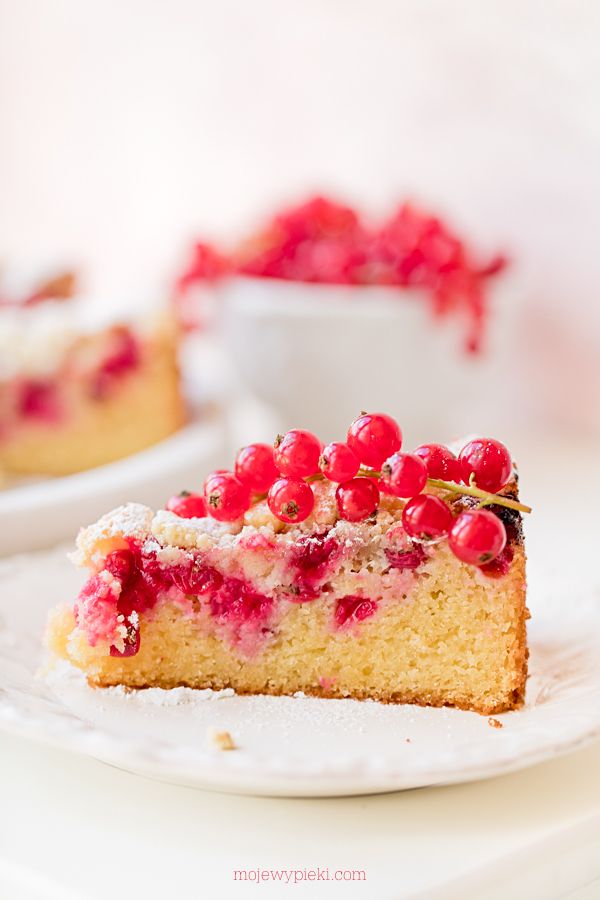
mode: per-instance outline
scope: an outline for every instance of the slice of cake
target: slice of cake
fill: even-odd
[[[172,318],[163,314],[134,319],[81,299],[57,294],[65,279],[52,281],[44,290],[27,294],[23,302],[0,301],[0,469],[14,475],[63,475],[101,465],[145,448],[175,432],[185,419],[177,361],[178,334]]]
[[[122,506],[79,533],[75,560],[91,572],[74,605],[52,612],[46,641],[54,653],[81,668],[94,686],[230,688],[242,693],[295,694],[452,706],[488,714],[516,708],[523,702],[527,669],[524,545],[516,480],[506,449],[496,441],[470,441],[457,460],[447,448],[428,444],[411,454],[399,452],[399,432],[371,441],[374,424],[394,422],[384,416],[362,416],[368,427],[352,430],[348,441],[323,448],[309,432],[289,432],[273,449],[257,443],[239,452],[234,474],[220,471],[207,479],[204,496],[184,493],[157,512],[135,503]]]

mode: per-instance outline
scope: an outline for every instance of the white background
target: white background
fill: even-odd
[[[156,295],[165,289],[195,235],[230,240],[255,223],[262,212],[314,189],[330,190],[378,215],[390,209],[397,200],[410,196],[445,214],[483,251],[507,250],[513,257],[526,337],[514,346],[520,358],[532,352],[532,371],[542,371],[546,382],[544,403],[559,410],[562,424],[600,424],[600,304],[597,297],[600,280],[600,92],[600,6],[583,0],[568,2],[445,0],[251,0],[84,0],[0,0],[0,260],[26,267],[63,260],[81,265],[92,291]]]
[[[94,291],[154,295],[164,290],[195,235],[230,239],[254,224],[261,211],[313,189],[331,190],[377,214],[409,195],[449,216],[484,251],[509,250],[526,314],[518,354],[535,345],[534,366],[565,407],[577,398],[591,425],[600,421],[600,252],[600,5],[589,0],[538,2],[531,0],[250,0],[0,0],[0,259],[26,267],[60,260],[81,265]],[[190,896],[202,895],[204,870],[222,888],[234,850],[238,859],[283,865],[333,859],[324,841],[325,830],[359,862],[362,847],[375,884],[396,895],[456,875],[598,814],[598,748],[496,782],[367,800],[285,803],[214,796],[144,782],[89,761],[78,761],[3,741],[5,809],[0,819],[1,862],[38,897],[34,874],[85,895],[90,867],[101,866],[98,896],[120,896],[109,867],[122,871],[128,897],[144,886],[148,896],[164,896],[182,880]],[[589,495],[590,511],[598,492],[594,469],[580,471],[567,445],[541,515],[576,533],[583,524],[560,513],[565,484]],[[547,860],[564,863],[560,844],[537,857],[543,885],[536,895],[548,899],[548,878],[557,891],[584,884],[584,864],[561,886]],[[485,888],[492,890],[499,874],[487,872]],[[573,554],[564,565],[594,564]],[[444,872],[434,873],[431,861],[444,857]],[[461,895],[484,897],[481,887]],[[516,871],[508,860],[500,873]]]

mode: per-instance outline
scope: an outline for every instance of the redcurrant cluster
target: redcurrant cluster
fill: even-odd
[[[507,537],[504,524],[494,512],[482,507],[493,504],[523,511],[531,510],[510,497],[498,496],[498,492],[509,482],[513,468],[509,452],[501,442],[486,437],[469,441],[456,457],[447,447],[437,444],[424,444],[411,453],[401,452],[402,432],[396,421],[388,415],[363,413],[350,425],[345,442],[333,442],[324,447],[316,435],[298,428],[276,438],[274,447],[259,442],[242,448],[236,457],[234,471],[218,470],[209,475],[204,484],[204,494],[184,492],[169,500],[166,508],[183,517],[202,517],[209,515],[221,522],[235,521],[245,513],[253,502],[266,498],[271,513],[286,524],[297,524],[307,519],[313,511],[315,500],[312,483],[325,479],[336,484],[336,501],[340,518],[352,522],[364,521],[376,513],[382,493],[405,500],[401,519],[406,533],[416,542],[431,543],[447,538],[450,548],[459,559],[475,565],[484,565],[497,557],[505,547]],[[462,511],[456,517],[445,497],[458,494],[479,498],[480,506]],[[438,493],[423,493],[426,487],[435,488]]]
[[[253,235],[227,257],[206,243],[197,243],[193,260],[178,282],[179,299],[190,285],[202,281],[212,281],[230,273],[307,282],[363,285],[369,284],[424,287],[433,298],[435,310],[440,316],[454,309],[466,310],[471,326],[467,341],[469,349],[476,349],[481,340],[485,311],[484,280],[504,268],[505,260],[497,256],[485,267],[475,265],[464,243],[438,218],[403,203],[379,228],[366,224],[353,209],[323,197],[315,197],[307,202],[277,213],[260,233]]]

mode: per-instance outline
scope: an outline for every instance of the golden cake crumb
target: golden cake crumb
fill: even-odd
[[[488,719],[488,725],[493,728],[498,729],[503,728],[503,725],[498,719],[491,717],[489,718]]]
[[[209,729],[209,739],[213,746],[222,751],[229,751],[237,749],[237,747],[229,731],[225,730]]]

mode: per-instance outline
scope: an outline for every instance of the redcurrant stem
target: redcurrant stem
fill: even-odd
[[[532,508],[510,498],[484,491],[473,485],[465,485],[439,479],[427,478],[427,484],[451,493],[466,495],[478,498],[482,501],[477,507],[484,507],[488,505],[502,506],[525,513],[532,513]],[[357,475],[361,477],[381,478],[381,471],[361,467]],[[320,472],[304,479],[309,482],[324,480],[324,476]],[[254,503],[266,498],[267,494],[254,495]]]
[[[476,487],[461,485],[453,482],[449,482],[438,479],[428,478],[427,483],[431,486],[435,487],[455,493],[479,498],[484,501],[485,505],[495,505],[502,506],[520,511],[526,513],[532,513],[532,508],[513,499],[501,496],[484,491]]]
[[[430,486],[439,488],[449,492],[471,496],[478,498],[482,500],[482,506],[489,505],[495,505],[502,506],[526,513],[531,513],[532,509],[528,506],[512,499],[488,492],[478,488],[472,484],[468,485],[459,484],[449,481],[445,481],[440,479],[428,478],[427,482]],[[379,478],[381,477],[381,472],[361,467],[358,474],[361,476]]]

